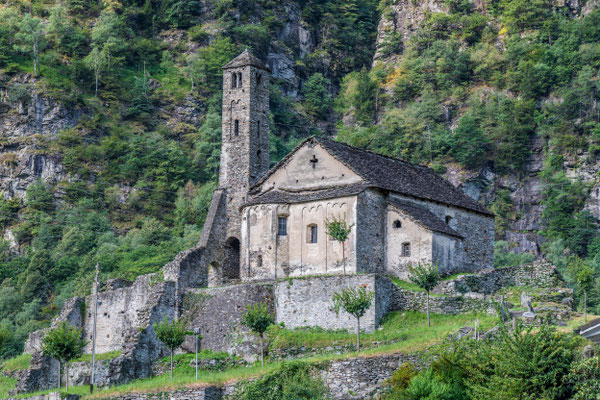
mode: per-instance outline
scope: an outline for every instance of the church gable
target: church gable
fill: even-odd
[[[260,185],[259,193],[274,189],[279,191],[300,192],[306,190],[313,191],[335,187],[359,184],[365,182],[361,177],[334,157],[319,143],[307,141],[279,164],[265,179]]]

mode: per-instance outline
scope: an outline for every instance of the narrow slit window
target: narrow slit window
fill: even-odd
[[[239,120],[235,120],[234,123],[234,135],[237,136],[239,135]]]
[[[317,225],[309,225],[307,229],[307,242],[310,243],[317,243],[318,241],[318,229]]]
[[[233,89],[237,87],[237,74],[235,73],[231,73],[231,88]]]
[[[287,217],[279,217],[278,220],[278,235],[281,236],[287,236]]]
[[[452,217],[448,215],[448,216],[445,217],[445,220],[446,224],[450,225],[452,221],[453,218]]]
[[[259,119],[257,122],[257,137],[260,138],[261,131],[260,133],[260,131],[261,123]]]
[[[410,257],[411,255],[411,247],[410,243],[403,243],[402,246],[402,257]]]

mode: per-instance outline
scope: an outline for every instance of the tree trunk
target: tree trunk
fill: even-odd
[[[98,90],[99,76],[99,72],[96,71],[95,76],[95,97],[99,96],[98,95]]]
[[[69,378],[68,371],[69,373],[68,366],[68,362],[66,362],[65,365],[65,371],[66,387],[66,391],[68,394],[69,386]]]
[[[430,317],[429,300],[429,291],[427,291],[427,308],[426,306],[427,320],[428,326],[431,326],[430,321]]]
[[[173,378],[173,351],[171,348],[171,354],[170,371],[170,377],[172,381]]]
[[[38,43],[36,39],[34,39],[33,47],[34,59],[34,76],[37,77],[38,75]]]
[[[58,387],[59,391],[61,387],[61,363],[62,362],[58,361]]]
[[[356,351],[359,352],[360,350],[360,318],[357,318],[357,322],[356,341]]]
[[[260,337],[260,342],[261,360],[261,367],[264,367],[264,350],[263,339],[263,335],[261,332]]]
[[[345,248],[345,242],[342,242],[343,260],[343,274],[346,275],[346,265]]]
[[[584,290],[584,322],[587,322],[587,290]]]

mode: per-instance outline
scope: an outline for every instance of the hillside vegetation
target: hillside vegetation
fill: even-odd
[[[102,1],[0,0],[0,114],[16,115],[40,94],[83,116],[73,126],[52,135],[41,132],[26,136],[0,131],[0,168],[16,169],[18,152],[57,157],[68,177],[52,184],[39,181],[29,185],[24,198],[0,198],[0,230],[12,233],[0,242],[0,333],[9,338],[0,355],[6,357],[20,353],[26,334],[47,325],[67,297],[89,293],[95,264],[99,263],[103,280],[112,277],[132,278],[158,269],[180,251],[196,244],[216,182],[220,148],[221,66],[248,46],[262,59],[289,60],[286,71],[274,71],[271,89],[272,162],[279,160],[304,136],[338,134],[338,140],[433,167],[440,174],[457,165],[463,171],[489,170],[518,180],[526,174],[532,139],[545,137],[543,212],[540,220],[546,240],[543,250],[574,282],[581,264],[598,271],[600,252],[597,219],[583,208],[592,186],[565,174],[565,165],[573,161],[594,166],[600,147],[600,115],[597,71],[600,64],[600,13],[592,10],[584,16],[548,1],[487,0],[478,8],[468,1],[450,0],[438,4],[445,12],[427,12],[410,36],[384,30],[379,23],[397,11],[400,3],[388,0],[146,0]],[[522,213],[506,188],[496,185],[482,197],[497,215],[497,238],[502,240]],[[532,256],[509,253],[510,244],[500,241],[498,259],[513,264]],[[588,296],[593,310],[598,310],[600,298],[596,280]]]

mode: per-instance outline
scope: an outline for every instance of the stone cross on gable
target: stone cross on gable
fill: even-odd
[[[317,156],[313,154],[313,158],[309,160],[312,165],[313,169],[315,168],[317,163],[318,163],[319,160],[315,157]]]

